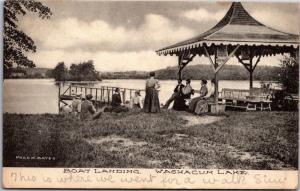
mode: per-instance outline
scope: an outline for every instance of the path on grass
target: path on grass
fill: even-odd
[[[294,167],[272,157],[255,152],[248,152],[240,150],[230,145],[210,141],[202,137],[195,137],[190,135],[175,133],[176,134],[158,135],[164,140],[173,143],[182,143],[182,148],[179,148],[170,144],[167,147],[163,148],[164,142],[158,143],[154,143],[138,140],[134,140],[117,135],[113,135],[102,137],[97,137],[85,139],[91,145],[100,147],[107,152],[126,152],[131,159],[138,158],[145,162],[145,166],[153,168],[166,168],[165,164],[172,164],[174,168],[197,168],[199,167],[197,160],[212,160],[210,163],[200,163],[205,166],[200,166],[202,168],[208,168],[212,169],[221,168],[226,168],[222,161],[215,160],[215,161],[209,158],[204,159],[192,151],[199,151],[210,154],[207,156],[213,156],[212,158],[216,158],[222,156],[227,160],[240,161],[241,163],[250,164],[250,166],[261,166],[258,164],[266,164],[268,169],[276,169],[280,170],[291,169],[297,170]],[[187,121],[185,127],[203,124],[210,124],[221,120],[225,117],[213,116],[182,115],[181,118]],[[168,153],[173,156],[167,157],[161,157],[161,153]],[[176,163],[172,163],[171,158],[176,159]],[[189,149],[185,150],[181,149],[185,147]],[[147,156],[144,155],[148,152]]]
[[[224,118],[224,117],[211,116],[203,115],[205,116],[189,115],[184,115],[180,116],[180,117],[188,122],[187,123],[185,126],[191,126],[203,124],[210,124],[218,121]]]

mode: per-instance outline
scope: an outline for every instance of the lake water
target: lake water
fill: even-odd
[[[54,79],[9,79],[3,81],[3,112],[14,113],[34,114],[41,113],[58,113],[58,87],[55,83]],[[126,88],[141,89],[145,89],[145,80],[104,80],[93,87],[102,86],[109,86]],[[160,102],[163,103],[170,97],[177,82],[176,80],[160,80],[161,88],[159,95]],[[249,89],[249,81],[234,81],[224,80],[219,82],[219,92],[224,88]],[[200,90],[200,80],[195,80],[191,82],[193,89]],[[254,87],[260,87],[260,81],[254,81],[253,83]]]

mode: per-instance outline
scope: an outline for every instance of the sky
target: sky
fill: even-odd
[[[64,61],[68,67],[72,63],[77,63],[89,60],[93,60],[97,71],[127,71],[131,70],[146,71],[151,71],[177,65],[177,57],[173,56],[158,56],[154,51],[180,41],[187,39],[202,33],[214,26],[226,13],[231,4],[230,2],[176,1],[146,1],[142,2],[132,1],[117,1],[63,0],[42,0],[43,4],[49,7],[53,11],[53,16],[48,20],[43,20],[33,14],[28,14],[20,19],[20,28],[34,40],[37,46],[37,52],[28,54],[29,58],[33,60],[38,67],[54,68],[58,62]],[[282,31],[295,34],[299,34],[299,5],[295,3],[265,3],[243,2],[243,6],[254,18],[266,25]],[[260,65],[279,65],[280,56],[261,58]],[[208,58],[203,57],[195,57],[191,64],[209,64]],[[236,59],[232,58],[228,64],[238,64]]]

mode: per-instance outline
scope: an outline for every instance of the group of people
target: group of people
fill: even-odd
[[[194,90],[191,85],[191,80],[189,79],[186,80],[186,85],[182,84],[182,79],[177,80],[178,83],[174,89],[173,93],[169,99],[168,99],[163,107],[164,109],[168,109],[171,103],[173,102],[173,109],[181,111],[184,110],[200,115],[208,112],[208,102],[213,100],[213,97],[215,89],[214,87],[215,81],[213,78],[211,81],[211,85],[209,90],[207,84],[207,80],[201,80],[201,87],[199,93],[200,95],[196,97],[191,99],[191,97],[194,93]],[[144,111],[153,113],[160,112],[160,106],[158,94],[160,87],[159,81],[155,77],[155,73],[151,71],[150,77],[146,82],[146,94],[144,104]]]
[[[191,85],[191,80],[189,79],[186,80],[186,85],[183,85],[182,83],[182,79],[178,79],[177,81],[178,83],[174,89],[172,96],[168,99],[164,106],[165,109],[168,109],[171,103],[174,101],[173,108],[175,110],[186,110],[186,106],[185,101],[186,99],[190,99],[192,97],[190,96],[194,94],[194,91]]]
[[[103,112],[117,112],[115,113],[126,112],[132,108],[143,109],[144,112],[149,113],[156,113],[161,111],[158,93],[160,90],[160,85],[159,81],[155,77],[155,73],[150,71],[150,77],[146,81],[146,85],[145,90],[146,94],[144,99],[144,103],[142,105],[140,92],[136,91],[130,102],[121,103],[122,101],[119,88],[116,88],[112,96],[112,100],[110,105],[102,108],[97,111],[92,101],[93,95],[89,94],[82,98],[82,93],[77,93],[72,101],[69,112],[72,112],[81,119],[95,119],[100,117]],[[199,91],[200,95],[196,97],[191,99],[191,97],[195,92],[191,85],[191,80],[187,78],[185,84],[186,85],[182,84],[182,79],[178,79],[177,84],[173,91],[173,93],[163,106],[164,109],[168,109],[171,103],[173,102],[173,109],[175,110],[184,111],[182,110],[188,111],[200,115],[208,112],[208,101],[213,98],[214,92],[214,80],[211,80],[211,85],[209,90],[207,87],[207,80],[201,80],[201,87]]]
[[[92,100],[93,96],[92,94],[87,94],[84,99],[81,92],[77,92],[72,101],[70,105],[67,105],[61,108],[63,113],[72,113],[77,117],[82,120],[89,119],[95,119],[99,118],[102,114],[104,112],[116,112],[114,113],[126,112],[130,110],[128,109],[135,108],[141,108],[141,96],[139,91],[136,91],[130,102],[126,101],[123,105],[122,101],[119,88],[116,88],[112,96],[112,99],[110,105],[105,106],[100,109],[96,110],[95,106]]]

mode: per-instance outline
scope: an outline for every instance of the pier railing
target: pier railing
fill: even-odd
[[[142,97],[145,93],[145,90],[143,89],[126,88],[116,87],[106,86],[94,87],[75,85],[68,85],[66,89],[64,88],[59,87],[59,98],[59,102],[63,102],[64,104],[68,104],[64,101],[68,100],[72,100],[78,93],[81,93],[83,99],[85,96],[89,94],[93,95],[92,101],[96,102],[97,103],[110,103],[112,99],[112,96],[116,89],[117,88],[121,89],[120,90],[121,98],[123,103],[130,100],[134,95],[135,91],[139,91]],[[60,92],[63,92],[62,95]]]

